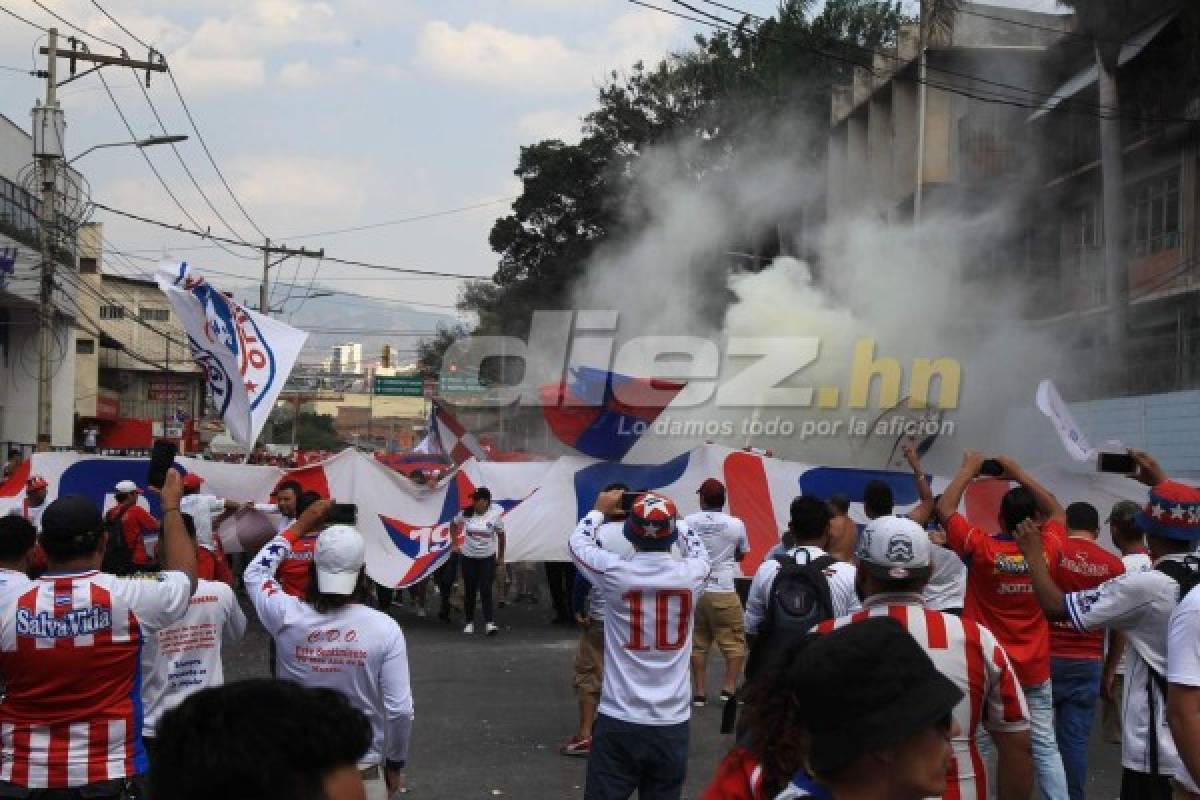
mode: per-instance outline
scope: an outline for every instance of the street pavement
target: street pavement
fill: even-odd
[[[441,624],[434,614],[436,594],[431,592],[429,617],[420,619],[406,594],[404,606],[391,608],[407,638],[416,714],[405,796],[478,800],[485,798],[550,799],[583,797],[586,760],[559,756],[557,746],[577,730],[577,709],[571,682],[577,634],[573,628],[550,624],[544,587],[540,606],[511,605],[496,612],[502,633],[495,637],[463,635],[460,625]],[[718,701],[693,713],[689,773],[684,798],[698,798],[732,739],[719,733],[721,710]],[[227,680],[267,676],[267,635],[242,599],[250,623],[243,643],[225,653]],[[1119,747],[1092,739],[1087,798],[1117,799],[1120,780]],[[709,668],[710,698],[719,693],[720,661],[713,661]]]

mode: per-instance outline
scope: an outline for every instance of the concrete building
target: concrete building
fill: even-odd
[[[346,343],[333,346],[330,373],[344,375],[362,375],[363,369],[362,345],[358,343]]]
[[[826,217],[831,220],[859,214],[890,222],[911,222],[918,203],[924,215],[942,208],[965,210],[984,207],[994,192],[1006,189],[1009,182],[1026,179],[1023,148],[1028,110],[965,96],[994,97],[1000,90],[975,76],[995,76],[1006,84],[1031,85],[1045,69],[1048,49],[1068,26],[1071,18],[966,2],[947,31],[930,30],[926,47],[926,80],[920,81],[921,34],[917,24],[902,28],[895,48],[875,55],[872,68],[856,67],[852,84],[835,88],[832,102],[827,171]]]
[[[39,235],[40,198],[25,188],[23,179],[33,159],[33,138],[20,126],[0,114],[0,448],[32,449],[37,436],[39,339],[38,314],[41,262]],[[58,277],[53,299],[51,366],[52,447],[70,447],[73,443],[73,415],[75,331],[73,297],[76,274],[76,230],[70,208],[63,204],[55,230],[57,245],[54,255]],[[78,173],[68,169],[64,183],[78,182]]]
[[[102,449],[146,449],[154,437],[181,439],[194,430],[193,421],[201,417],[204,407],[205,377],[186,349],[186,336],[156,283],[150,279],[120,274],[103,268],[102,229],[97,223],[82,228],[79,265],[81,287],[77,295],[79,328],[76,334],[74,409],[81,427],[93,423],[98,425]]]

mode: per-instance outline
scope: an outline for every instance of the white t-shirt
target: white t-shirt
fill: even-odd
[[[1153,564],[1148,554],[1144,553],[1133,553],[1122,556],[1121,560],[1124,565],[1126,573],[1144,571],[1153,569]],[[1123,676],[1125,675],[1128,667],[1129,656],[1127,651],[1122,654],[1121,659],[1115,670],[1116,674]]]
[[[932,569],[930,579],[922,593],[922,597],[926,607],[935,610],[944,611],[952,609],[963,609],[967,584],[967,567],[958,555],[945,547],[933,545],[931,549]]]
[[[774,558],[762,562],[755,574],[748,593],[745,615],[745,630],[747,634],[756,634],[766,615],[772,586],[781,566]],[[836,561],[823,571],[829,583],[834,617],[844,616],[860,609],[860,602],[855,589],[856,566],[845,562]],[[820,548],[813,546],[800,546],[788,552],[800,564],[808,563],[828,554]]]
[[[34,582],[24,573],[18,571],[0,568],[0,605],[6,604],[33,586]]]
[[[1169,623],[1167,680],[1171,683],[1194,687],[1200,686],[1200,591],[1192,590],[1180,603],[1172,614]],[[1181,762],[1180,768],[1175,777],[1192,794],[1200,793],[1200,787],[1195,776],[1191,776]]]
[[[1078,630],[1087,632],[1108,628],[1118,630],[1127,637],[1128,674],[1124,684],[1122,703],[1122,766],[1141,773],[1150,773],[1148,745],[1150,725],[1155,724],[1159,745],[1159,763],[1161,775],[1174,775],[1182,769],[1165,716],[1165,699],[1158,687],[1151,682],[1148,666],[1165,676],[1167,669],[1167,640],[1169,620],[1178,603],[1179,584],[1163,572],[1153,569],[1119,575],[1095,588],[1064,595],[1069,622]],[[1151,722],[1147,691],[1148,684],[1153,687],[1155,718]],[[1162,559],[1183,559],[1181,555]]]
[[[200,580],[187,612],[181,620],[146,637],[142,653],[142,695],[144,714],[143,735],[152,737],[163,714],[177,706],[193,693],[223,684],[222,643],[234,644],[244,636],[246,620],[231,588],[223,582]]]
[[[474,558],[496,557],[498,550],[498,536],[504,532],[503,511],[500,507],[492,505],[482,514],[475,514],[467,518],[460,512],[455,520],[457,524],[462,524],[464,529],[464,538],[461,552],[463,556]]]
[[[215,549],[213,530],[213,516],[225,510],[225,501],[212,495],[192,494],[180,498],[180,509],[182,513],[191,515],[195,524],[197,545],[211,551]]]
[[[600,525],[595,537],[597,546],[625,558],[632,558],[635,552],[633,546],[623,534],[624,522],[604,522]],[[604,595],[594,585],[588,596],[588,613],[593,620],[604,621],[606,606]]]
[[[360,766],[378,765],[386,760],[406,762],[414,710],[405,639],[397,623],[390,616],[360,604],[352,604],[328,613],[320,613],[310,605],[285,593],[273,577],[280,563],[291,551],[291,541],[281,534],[270,541],[248,565],[243,575],[247,592],[264,627],[275,639],[277,675],[282,679],[293,680],[305,686],[331,688],[340,691],[370,720],[374,734],[372,744]]]
[[[676,559],[668,552],[637,552],[629,558],[597,546],[595,536],[604,519],[601,513],[593,510],[581,520],[569,541],[569,550],[575,563],[605,600],[604,657],[603,683],[599,713],[633,724],[657,726],[685,723],[690,717],[690,661],[694,608],[711,568],[703,542],[682,522],[677,523],[683,559]]]
[[[735,556],[748,552],[750,548],[745,525],[740,519],[719,511],[700,511],[686,517],[684,521],[701,539],[708,553],[712,569],[705,592],[735,592],[734,579],[741,572]]]

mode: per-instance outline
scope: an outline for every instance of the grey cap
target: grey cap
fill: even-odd
[[[1107,519],[1108,523],[1116,522],[1121,523],[1128,523],[1133,521],[1135,517],[1142,509],[1140,505],[1134,501],[1124,500],[1114,504]]]

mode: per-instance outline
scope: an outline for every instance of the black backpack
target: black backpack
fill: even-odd
[[[774,558],[781,565],[770,590],[765,617],[747,663],[747,679],[752,680],[765,669],[769,668],[778,656],[800,641],[819,623],[834,618],[830,587],[824,570],[837,562],[833,557],[825,555],[806,563],[798,563],[793,556],[784,554]]]
[[[125,537],[122,522],[126,509],[122,508],[105,521],[105,527],[108,537],[102,564],[102,571],[113,575],[124,576],[132,574],[134,570],[133,556]]]
[[[1159,776],[1160,772],[1158,732],[1157,727],[1153,722],[1156,718],[1156,700],[1154,688],[1158,688],[1160,694],[1165,701],[1168,691],[1168,683],[1165,677],[1147,663],[1148,680],[1146,690],[1151,722],[1149,729],[1148,757],[1152,775]],[[1190,555],[1181,560],[1171,559],[1163,560],[1154,568],[1170,577],[1178,583],[1179,587],[1178,601],[1182,601],[1193,588],[1200,584],[1200,559]]]

